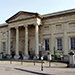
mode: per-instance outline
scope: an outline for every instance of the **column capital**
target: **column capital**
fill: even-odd
[[[34,26],[40,26],[36,23],[34,23]]]
[[[24,27],[28,27],[28,25],[24,25]]]
[[[15,29],[18,29],[20,27],[16,26]]]
[[[11,28],[9,26],[7,30],[9,31]]]

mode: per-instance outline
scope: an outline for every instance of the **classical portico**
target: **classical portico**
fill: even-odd
[[[25,32],[21,34],[24,34],[25,35],[24,38],[25,38],[24,41],[25,42],[24,47],[24,52],[23,59],[28,59],[29,58],[28,49],[28,39],[29,41],[28,37],[29,39],[28,34],[28,26],[32,26],[32,25],[36,28],[34,29],[35,31],[34,30],[35,34],[34,33],[35,37],[35,40],[34,38],[35,46],[34,44],[35,48],[34,54],[35,53],[34,55],[39,55],[39,45],[38,47],[39,41],[39,35],[38,37],[39,31],[39,27],[41,24],[41,16],[40,15],[36,13],[32,13],[24,12],[20,11],[22,12],[19,12],[10,18],[5,22],[7,22],[9,26],[7,27],[9,27],[8,30],[8,35],[9,33],[8,39],[9,37],[8,42],[8,54],[11,55],[11,51],[10,53],[11,49],[10,51],[11,47],[10,49],[11,45],[10,47],[11,41],[11,29],[14,28],[15,28],[15,43],[16,47],[15,50],[15,54],[14,58],[17,59],[20,57],[19,54],[19,48],[20,44],[19,40],[20,42],[19,37],[19,27],[24,27],[25,31],[24,29]]]

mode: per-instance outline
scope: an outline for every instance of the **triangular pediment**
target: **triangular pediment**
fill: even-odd
[[[25,14],[21,13],[21,14],[14,18],[16,20],[26,18],[33,16],[34,15]]]
[[[6,21],[7,23],[10,22],[16,21],[29,18],[35,17],[40,15],[38,13],[34,13],[21,11],[17,13],[11,17],[7,20]]]

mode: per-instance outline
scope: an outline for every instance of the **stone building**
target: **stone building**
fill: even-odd
[[[65,59],[66,59],[70,50],[75,50],[75,9],[70,9],[72,10],[67,10],[53,13],[42,15],[41,15],[38,13],[22,11],[20,11],[5,21],[7,22],[3,24],[0,24],[0,54],[2,51],[5,55],[7,54],[9,58],[11,54],[12,56],[12,57],[17,59],[23,55],[23,59],[28,59],[29,57],[33,58],[35,56],[33,55],[39,56],[41,51],[41,47],[38,45],[42,43],[45,47],[43,53],[44,51],[44,55],[48,54],[47,53],[47,52],[51,52],[52,55],[54,55],[54,48],[55,46],[55,50],[57,55],[61,55],[61,53],[63,54]]]

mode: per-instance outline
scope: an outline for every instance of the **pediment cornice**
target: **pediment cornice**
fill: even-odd
[[[42,18],[42,16],[40,14],[36,13],[28,12],[20,11],[5,21],[8,23],[20,20],[34,18],[32,17],[37,17]]]

